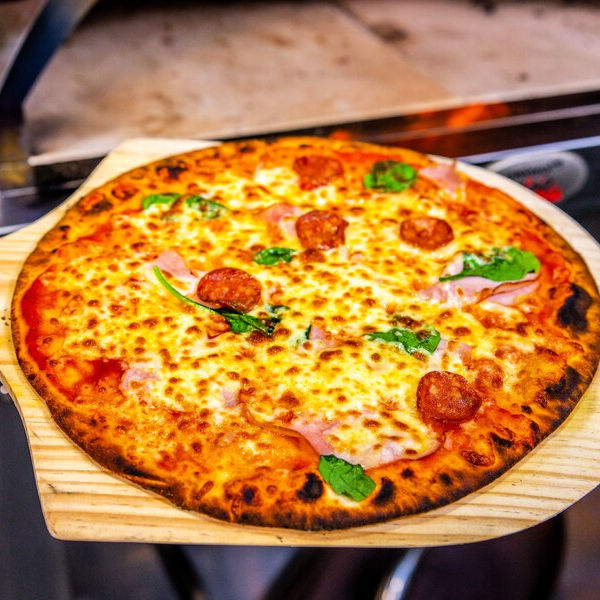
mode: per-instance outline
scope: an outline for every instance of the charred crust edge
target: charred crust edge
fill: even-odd
[[[392,481],[386,477],[381,477],[381,486],[379,491],[372,501],[374,505],[379,506],[384,505],[390,502],[394,497],[396,488]]]
[[[578,371],[567,364],[565,371],[560,380],[556,383],[548,385],[545,389],[546,394],[551,398],[561,401],[567,400],[571,397],[573,392],[581,383],[583,378]]]
[[[309,503],[315,501],[323,495],[323,483],[321,479],[313,473],[310,472],[305,474],[306,478],[305,483],[301,489],[297,491],[296,495],[301,501]]]
[[[587,312],[593,301],[589,293],[583,288],[575,283],[571,283],[571,289],[572,293],[564,302],[557,314],[559,323],[564,327],[568,327],[573,331],[579,333],[587,331],[588,327]]]

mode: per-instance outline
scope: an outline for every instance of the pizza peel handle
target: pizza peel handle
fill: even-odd
[[[10,306],[16,279],[23,263],[40,238],[62,215],[65,209],[87,192],[124,171],[162,157],[208,146],[214,143],[171,139],[135,139],[123,143],[107,156],[78,191],[62,205],[35,223],[0,240],[0,301],[2,305],[2,337],[0,343],[0,371],[21,414],[27,433],[41,504],[50,532],[58,538],[76,540],[166,542],[256,545],[357,546],[424,546],[463,543],[487,539],[515,532],[543,521],[562,511],[594,488],[600,480],[600,382],[598,373],[574,411],[560,428],[505,474],[486,487],[452,504],[433,511],[380,524],[329,532],[314,532],[232,525],[174,507],[166,500],[108,473],[85,454],[56,426],[43,402],[28,383],[17,362],[10,334]],[[516,198],[557,230],[585,259],[596,280],[600,282],[600,248],[590,235],[561,211],[515,183],[493,173],[467,165],[458,165],[462,172]]]

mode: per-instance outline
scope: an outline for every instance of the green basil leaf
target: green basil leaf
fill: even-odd
[[[199,211],[204,219],[215,219],[221,217],[227,211],[227,207],[217,202],[199,195],[193,195],[187,197],[185,201],[186,207],[193,208]]]
[[[217,309],[204,305],[189,298],[182,294],[168,282],[158,267],[154,266],[153,271],[157,279],[165,289],[180,300],[198,307],[205,310],[219,314],[224,317],[230,326],[232,332],[237,333],[246,333],[250,331],[257,330],[267,335],[271,335],[277,323],[272,325],[250,315],[239,313],[225,308]]]
[[[222,316],[226,319],[234,333],[246,333],[255,330],[259,331],[269,336],[273,333],[274,328],[257,318],[250,315],[239,313],[224,309],[215,309],[214,311]]]
[[[282,318],[282,313],[289,309],[290,307],[283,305],[275,305],[265,304],[265,309],[269,314],[269,318],[264,322],[267,328],[270,336],[272,334],[276,326],[281,322]]]
[[[294,335],[289,338],[289,341],[299,347],[309,340],[310,334],[312,327],[311,323],[306,329],[298,333],[298,332]]]
[[[290,307],[285,305],[275,305],[265,304],[265,310],[272,316],[277,316],[286,311],[290,309]]]
[[[209,311],[216,312],[216,310],[195,301],[189,298],[182,294],[174,287],[167,281],[159,267],[153,266],[153,271],[156,277],[163,287],[173,295],[180,300],[193,305],[197,306],[201,308]]]
[[[441,340],[440,333],[432,327],[426,327],[424,330],[415,332],[409,329],[395,327],[386,331],[364,334],[363,336],[370,340],[376,340],[397,345],[408,353],[423,351],[430,353],[435,351]]]
[[[147,196],[142,199],[142,206],[143,210],[146,210],[152,206],[157,205],[171,205],[182,195],[177,193],[167,193],[165,194],[152,194]]]
[[[458,274],[440,277],[440,281],[451,281],[470,276],[477,276],[498,282],[522,279],[525,275],[531,272],[538,273],[541,267],[540,262],[533,253],[510,246],[500,248],[495,248],[485,254],[463,253],[463,270]]]
[[[354,465],[332,454],[330,455],[321,455],[319,465],[319,471],[323,478],[332,488],[338,494],[345,495],[356,501],[361,501],[365,499],[375,490],[376,486],[375,481],[365,474],[361,465]]]
[[[371,172],[364,176],[363,183],[366,188],[374,188],[381,189],[385,192],[400,192],[412,186],[416,181],[419,173],[411,166],[407,164],[392,160],[376,162],[373,166]]]
[[[267,248],[255,253],[253,259],[257,264],[266,265],[274,265],[280,262],[290,263],[297,250],[293,249],[278,247],[270,247],[272,248]]]

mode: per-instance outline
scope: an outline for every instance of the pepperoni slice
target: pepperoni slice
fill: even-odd
[[[326,211],[315,210],[301,216],[296,222],[296,232],[301,244],[303,248],[324,250],[336,247],[344,244],[345,240],[344,232],[348,224],[344,219],[334,213]]]
[[[308,155],[296,158],[293,164],[293,169],[299,176],[300,180],[299,184],[301,189],[306,190],[310,190],[327,184],[333,178],[343,175],[343,170],[342,163],[337,159],[332,157],[316,155]]]
[[[417,388],[417,407],[424,418],[445,423],[454,424],[464,422],[472,419],[479,408],[482,400],[478,393],[467,381],[464,377],[452,372],[430,371],[422,377]]]
[[[221,268],[209,272],[200,279],[197,289],[197,295],[200,300],[209,303],[217,308],[227,307],[242,313],[248,312],[261,301],[261,284],[254,276],[242,270],[234,268]]]
[[[434,250],[447,244],[454,239],[452,228],[445,220],[433,217],[425,216],[422,217],[410,218],[403,221],[400,227],[400,237],[407,243],[413,246],[427,250]]]

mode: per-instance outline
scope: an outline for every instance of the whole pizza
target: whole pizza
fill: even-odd
[[[12,305],[13,337],[21,367],[63,431],[101,465],[183,507],[231,522],[314,530],[341,528],[386,520],[442,506],[486,485],[520,459],[566,418],[592,379],[600,354],[600,306],[597,288],[583,260],[555,231],[505,193],[467,177],[459,166],[407,150],[311,137],[225,144],[168,158],[127,172],[81,198],[44,237],[22,267]]]

